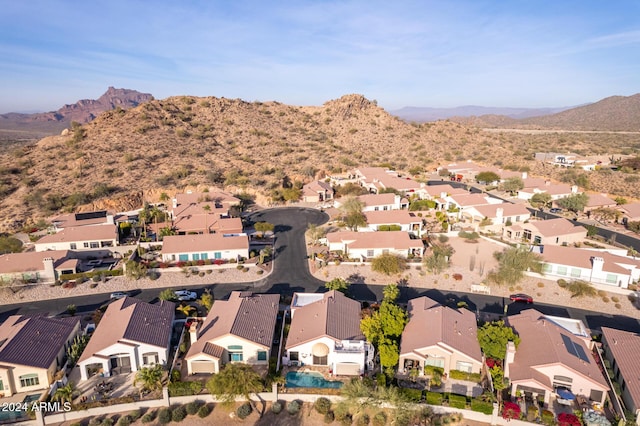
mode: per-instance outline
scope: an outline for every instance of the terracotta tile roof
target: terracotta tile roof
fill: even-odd
[[[530,215],[529,210],[522,204],[504,203],[499,204],[483,205],[473,207],[477,212],[484,216],[492,219],[497,217],[498,209],[502,209],[503,213],[503,217],[523,216]]]
[[[51,223],[54,223],[58,228],[62,228],[108,224],[110,219],[107,217],[111,215],[106,211],[93,211],[95,212],[79,213],[70,213],[57,216],[51,219]]]
[[[541,254],[544,262],[577,267],[588,269],[592,269],[592,257],[599,257],[604,258],[603,271],[629,275],[630,271],[618,265],[620,264],[631,265],[640,268],[640,260],[615,255],[607,252],[569,247],[545,245]]]
[[[309,183],[303,186],[303,191],[307,191],[311,193],[323,192],[326,191],[332,193],[333,193],[333,189],[330,184],[325,182],[316,180]]]
[[[197,341],[191,346],[186,356],[187,359],[203,352],[218,357],[219,350],[213,347],[216,339],[227,336],[235,336],[262,346],[266,348],[270,347],[274,335],[279,307],[279,294],[253,294],[249,292],[233,291],[228,300],[216,300],[202,325],[198,331]]]
[[[383,188],[393,188],[400,191],[413,190],[421,188],[421,184],[409,178],[399,178],[397,172],[392,171],[382,168],[372,167],[370,168],[363,168],[357,169],[357,173],[363,176],[365,181],[370,184],[380,183]],[[379,187],[381,185],[375,185]]]
[[[579,375],[598,385],[602,389],[608,389],[608,386],[590,350],[582,339],[565,330],[551,321],[545,320],[543,314],[534,309],[527,309],[516,315],[509,316],[507,320],[509,324],[521,338],[520,344],[516,351],[514,362],[509,367],[511,381],[532,379],[536,369],[551,365],[562,365]]]
[[[204,234],[182,235],[170,236],[164,237],[163,242],[162,254],[183,253],[211,251],[236,250],[244,249],[248,250],[249,246],[248,238],[246,235],[225,237],[223,234],[218,233],[216,234]]]
[[[157,304],[151,304],[132,297],[126,297],[117,300],[109,305],[80,358],[79,362],[84,360],[100,352],[121,341],[127,341],[135,343],[143,343],[163,348],[168,348],[176,306],[173,302],[163,301]]]
[[[179,232],[204,232],[208,227],[211,232],[220,233],[222,234],[241,233],[243,229],[242,224],[242,220],[239,218],[220,218],[218,214],[212,213],[204,213],[200,214],[181,216],[175,218],[172,225],[175,230]]]
[[[612,207],[616,206],[616,202],[610,198],[602,194],[588,194],[588,199],[586,207]]]
[[[384,193],[382,194],[371,194],[361,195],[356,198],[361,201],[365,206],[374,207],[372,206],[395,205],[395,194],[391,193]]]
[[[390,224],[396,224],[407,225],[415,223],[422,223],[422,219],[406,210],[380,210],[378,211],[369,211],[363,212],[369,225]]]
[[[640,362],[638,362],[638,354],[640,354],[640,334],[606,327],[602,327],[603,337],[607,344],[607,349],[613,357],[621,373],[625,380],[626,387],[636,407],[640,407]]]
[[[348,340],[365,340],[360,327],[360,314],[361,308],[360,303],[347,297],[340,292],[334,290],[325,293],[322,299],[297,308],[292,319],[286,345],[286,350],[299,345],[323,337],[328,337],[337,341]]]
[[[545,192],[551,195],[570,195],[572,194],[572,190],[570,185],[566,184],[552,184],[544,187],[545,188],[539,188],[541,189]]]
[[[6,273],[29,272],[41,271],[44,269],[43,258],[52,258],[54,262],[54,269],[61,269],[65,267],[70,267],[77,266],[78,260],[74,259],[70,259],[71,252],[64,250],[57,250],[53,251],[28,252],[4,254],[0,256],[0,274]]]
[[[576,224],[564,218],[556,218],[554,219],[530,221],[528,224],[522,225],[526,228],[530,227],[535,229],[542,235],[546,237],[582,233],[586,236],[587,229],[582,226]]]
[[[79,317],[58,318],[41,315],[34,316],[12,315],[0,327],[0,363],[14,364],[39,368],[49,368],[64,345],[75,332],[80,321]]]
[[[116,226],[112,224],[105,225],[70,227],[65,228],[54,234],[45,235],[34,244],[38,245],[57,243],[64,243],[101,240],[117,240],[118,235]]]
[[[620,209],[628,216],[632,218],[640,218],[640,203],[629,203],[631,204],[627,204],[620,206]]]
[[[469,194],[469,191],[465,190],[464,188],[454,187],[449,184],[444,184],[440,185],[430,185],[425,187],[426,192],[432,197],[440,197],[444,193],[450,196],[455,195],[461,194],[461,195],[465,194]]]
[[[489,204],[486,198],[483,194],[472,194],[466,193],[468,194],[453,195],[450,197],[457,205],[461,207],[465,207],[485,205]]]
[[[367,232],[340,231],[327,234],[326,238],[331,243],[345,242],[350,241],[348,247],[354,249],[374,249],[378,248],[383,249],[423,249],[424,247],[422,240],[416,239],[411,239],[408,233],[403,231]]]
[[[424,348],[438,345],[442,345],[455,350],[477,361],[482,363],[482,356],[477,337],[477,325],[474,313],[466,309],[459,310],[446,307],[425,296],[410,300],[408,306],[409,320],[402,335],[400,354],[406,354]]]

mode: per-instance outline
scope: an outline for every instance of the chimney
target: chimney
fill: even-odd
[[[172,205],[173,209],[177,208],[177,198],[173,198],[172,201]]]
[[[601,274],[603,270],[604,259],[601,257],[592,256],[594,257],[591,257],[592,267],[592,276],[595,274]]]
[[[550,186],[551,185],[551,181],[550,180],[546,180],[545,183],[546,186]]]
[[[198,332],[199,324],[196,320],[191,325],[189,329],[190,341],[191,345],[193,345],[197,340],[197,336]]]
[[[56,275],[54,267],[53,258],[49,257],[47,257],[43,259],[43,262],[44,269],[43,277],[44,279],[52,282],[56,280]]]
[[[504,209],[500,207],[496,209],[496,222],[501,223],[503,222]]]
[[[505,359],[504,366],[504,376],[509,378],[509,374],[510,364],[514,362],[515,360],[516,348],[514,342],[510,341],[508,342],[507,342]]]
[[[577,194],[578,192],[578,186],[576,185],[572,185],[571,188],[571,193],[573,194]]]

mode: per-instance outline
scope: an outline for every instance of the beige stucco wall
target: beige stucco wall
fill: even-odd
[[[419,349],[414,351],[426,357],[440,357],[444,358],[444,369],[445,373],[449,373],[450,370],[455,370],[457,362],[464,362],[472,364],[472,373],[480,373],[482,367],[482,363],[468,356],[457,351],[448,349],[437,345]],[[421,374],[425,373],[424,372],[425,361],[412,353],[400,354],[399,366],[402,370],[405,359],[419,360],[421,367]]]

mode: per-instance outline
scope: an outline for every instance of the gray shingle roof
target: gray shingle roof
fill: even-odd
[[[0,363],[15,364],[39,368],[48,368],[54,361],[60,350],[74,333],[80,320],[78,317],[58,318],[52,318],[40,315],[31,317],[19,315],[15,315],[8,318],[0,327]]]

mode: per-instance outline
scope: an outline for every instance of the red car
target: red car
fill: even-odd
[[[514,294],[510,295],[510,300],[516,302],[522,302],[530,304],[533,303],[533,299],[531,296],[524,294]]]

